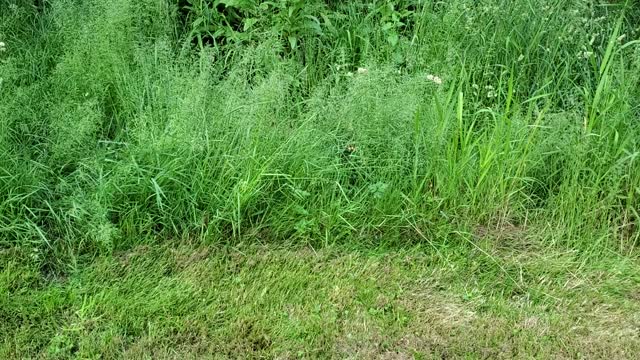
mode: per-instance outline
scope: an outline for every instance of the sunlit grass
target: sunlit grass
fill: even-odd
[[[638,159],[640,140],[640,55],[637,1],[561,0],[509,1],[276,1],[262,6],[253,0],[214,8],[212,1],[53,0],[47,1],[8,0],[0,3],[0,250],[27,254],[7,272],[31,274],[49,287],[48,278],[83,276],[86,267],[140,246],[259,244],[309,245],[318,248],[340,245],[399,251],[416,245],[461,272],[460,258],[446,262],[446,252],[472,252],[504,277],[509,290],[519,281],[519,269],[501,254],[502,243],[535,244],[535,255],[569,253],[585,265],[593,261],[635,261],[639,236],[640,170]],[[63,293],[50,295],[54,304],[77,289],[65,283]],[[16,312],[14,302],[3,302],[4,314]],[[483,288],[482,266],[473,275]],[[49,342],[28,348],[41,353]],[[399,331],[393,320],[385,331]],[[17,286],[35,292],[33,283]],[[132,323],[139,328],[144,317]],[[520,283],[522,292],[531,284]]]

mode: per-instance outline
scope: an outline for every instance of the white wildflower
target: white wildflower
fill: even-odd
[[[441,85],[443,82],[441,78],[437,76],[429,74],[426,78],[430,81],[438,85]]]
[[[6,51],[6,44],[4,42],[0,42],[0,52],[5,51]]]
[[[473,83],[471,86],[472,87],[474,96],[478,96],[479,92],[479,86],[477,84]]]
[[[33,260],[38,261],[40,258],[40,250],[37,248],[32,249],[32,250],[30,255]]]
[[[360,74],[367,74],[368,72],[368,70],[369,69],[360,67],[357,69],[357,73]]]
[[[493,90],[492,90],[487,93],[487,98],[493,98],[497,97],[497,93]]]
[[[589,59],[593,54],[593,52],[588,51],[584,51],[578,56],[584,59]]]

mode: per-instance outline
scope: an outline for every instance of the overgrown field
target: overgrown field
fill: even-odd
[[[0,0],[0,358],[91,358],[278,357],[282,358],[605,357],[631,357],[640,350],[640,261],[640,2],[636,0],[272,0]]]

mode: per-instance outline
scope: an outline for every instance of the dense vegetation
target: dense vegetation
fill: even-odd
[[[23,331],[29,345],[4,337],[6,354],[23,349],[68,357],[84,348],[52,328],[39,328],[40,340],[24,327],[78,306],[88,294],[75,289],[91,282],[121,254],[143,245],[209,247],[259,244],[324,247],[341,246],[398,249],[416,246],[447,263],[464,259],[467,250],[489,259],[472,274],[487,271],[520,292],[529,285],[515,281],[518,269],[509,267],[478,242],[482,239],[526,239],[547,254],[567,251],[577,265],[622,253],[617,265],[635,261],[640,235],[640,5],[639,1],[571,0],[351,0],[0,0],[0,252],[0,288],[9,297],[0,299],[0,336]],[[18,293],[25,304],[41,295],[61,308],[45,316],[16,310]],[[147,331],[135,324],[115,331],[125,339]],[[251,351],[281,351],[259,336]],[[68,276],[76,276],[78,283],[36,291]],[[159,268],[148,268],[150,276],[162,276]],[[140,314],[140,325],[151,320]]]

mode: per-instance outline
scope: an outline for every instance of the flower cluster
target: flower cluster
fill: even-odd
[[[438,85],[441,85],[443,82],[441,78],[437,76],[429,74],[426,78],[430,81]]]

